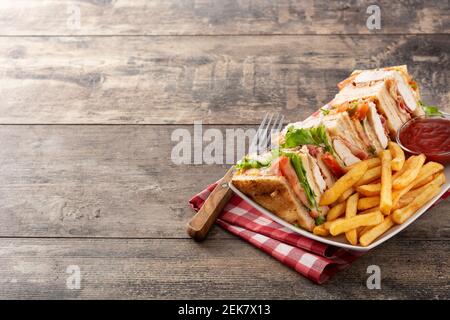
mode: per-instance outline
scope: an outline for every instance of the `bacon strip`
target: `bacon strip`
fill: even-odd
[[[369,158],[369,156],[367,152],[357,147],[344,138],[342,137],[340,137],[340,139],[350,150],[356,157],[362,160],[365,160]]]

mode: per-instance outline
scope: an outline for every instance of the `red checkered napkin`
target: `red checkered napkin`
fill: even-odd
[[[300,235],[286,228],[262,214],[238,196],[234,195],[225,207],[218,220],[218,224],[225,229],[249,242],[278,260],[282,263],[294,269],[301,274],[316,283],[322,284],[338,271],[348,267],[361,253],[338,248],[318,242]],[[193,197],[189,202],[194,209],[198,211],[217,184],[212,184],[209,187]]]

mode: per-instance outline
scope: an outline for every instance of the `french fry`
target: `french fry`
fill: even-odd
[[[358,236],[359,238],[363,235],[368,231],[374,227],[375,226],[367,226],[363,227],[359,227],[361,228],[358,233]]]
[[[353,217],[356,216],[357,212],[357,206],[359,197],[359,193],[355,193],[348,198],[346,204],[345,218],[348,219]],[[357,230],[353,229],[346,232],[345,233],[346,238],[349,243],[353,245],[357,245],[358,241],[358,237]]]
[[[361,178],[355,185],[357,187],[363,185],[368,184],[381,177],[381,166],[378,166],[367,170],[363,176]]]
[[[432,198],[440,192],[440,187],[432,185],[426,187],[423,192],[416,197],[412,202],[403,208],[397,209],[393,212],[392,217],[393,221],[398,224],[402,224],[404,222],[416,212],[420,208],[424,205]],[[333,229],[331,225],[330,230],[330,234]]]
[[[357,206],[359,198],[359,194],[357,193],[355,193],[347,199],[345,211],[345,218],[347,219],[352,217],[356,215],[357,213]]]
[[[335,184],[323,193],[320,199],[319,204],[321,206],[329,205],[336,201],[342,194],[356,183],[356,182],[360,180],[367,170],[367,164],[363,162],[359,162],[349,171],[335,182]]]
[[[323,236],[327,236],[329,235],[329,231],[322,225],[324,224],[317,226],[314,227],[313,232],[316,235]]]
[[[412,188],[410,189],[413,190],[419,188],[425,185],[434,180],[435,176],[435,174],[424,179],[420,179],[420,181],[416,181],[416,182]]]
[[[425,161],[425,155],[421,154],[417,156],[412,156],[405,161],[404,167],[406,168],[401,175],[392,180],[392,185],[393,189],[401,189],[406,187],[410,183],[416,179]]]
[[[328,221],[322,224],[321,226],[322,226],[327,230],[329,231],[330,228],[332,223],[336,221],[342,221],[345,219],[343,218],[339,218],[337,219],[332,221]]]
[[[394,224],[391,217],[389,216],[388,216],[384,218],[383,222],[373,227],[362,234],[359,240],[360,244],[363,246],[367,246],[369,245],[376,239],[381,235],[391,228]]]
[[[400,198],[394,205],[394,209],[397,209],[402,208],[406,206],[412,202],[417,196],[424,192],[425,189],[431,186],[435,186],[439,187],[443,184],[445,183],[445,173],[441,172],[434,175],[432,176],[434,177],[432,181],[425,185],[419,188],[410,191],[404,195],[400,197]]]
[[[435,174],[441,171],[443,171],[444,167],[442,164],[435,162],[431,161],[422,166],[422,167],[419,172],[417,179],[415,180],[411,189],[417,188],[419,186],[424,185],[430,181],[432,181],[428,179],[433,176]]]
[[[444,173],[445,172],[440,172],[433,175],[433,180],[427,184],[417,189],[410,191],[410,193],[415,193],[415,197],[416,196],[422,192],[424,190],[426,186],[430,186],[431,185],[440,187],[441,186],[446,182],[446,177]]]
[[[441,187],[446,181],[445,173],[441,172],[434,175],[432,176],[434,177],[432,181],[421,187],[413,190],[408,193],[416,197],[423,192],[423,191],[427,186],[431,186],[431,185]]]
[[[407,194],[402,197],[394,204],[392,209],[394,210],[402,208],[408,205],[413,200],[413,196],[412,198],[408,192]]]
[[[358,210],[364,210],[378,206],[380,203],[380,196],[374,196],[370,197],[360,198],[357,205]]]
[[[405,155],[403,151],[400,146],[396,143],[395,143],[391,141],[388,143],[388,147],[392,157],[391,166],[391,167],[393,171],[397,171],[401,170],[404,164],[405,160]]]
[[[392,192],[392,198],[393,208],[396,209],[398,204],[401,197],[407,194],[410,189],[411,188],[407,187],[405,188],[400,190],[396,190]]]
[[[354,188],[350,188],[344,192],[338,199],[337,202],[340,203],[346,201],[348,197],[350,197],[355,191],[355,189]]]
[[[329,210],[326,217],[327,219],[327,221],[332,221],[338,218],[344,214],[346,208],[346,204],[347,203],[343,202],[336,205]]]
[[[358,214],[365,214],[374,212],[379,211],[379,206],[377,206],[361,211],[359,211]]]
[[[393,174],[392,179],[393,180],[394,180],[405,172],[407,168],[406,167],[404,164],[401,169]]]
[[[384,150],[380,153],[381,163],[381,179],[380,202],[380,211],[385,215],[389,215],[392,207],[392,174],[391,165],[392,161],[391,154],[389,150]],[[404,161],[404,154],[403,159]]]
[[[376,158],[371,158],[366,160],[360,161],[367,164],[369,170],[370,169],[379,166],[381,162],[379,158],[375,157]],[[348,172],[351,169],[356,165],[359,163],[357,163],[350,166],[345,167],[343,168],[344,172]]]
[[[405,187],[399,190],[395,190],[392,194],[393,204],[396,205],[400,198],[414,188],[417,184],[421,184],[426,181],[436,173],[443,170],[443,165],[435,162],[429,162],[422,166],[418,174],[417,179],[411,182]],[[445,181],[445,175],[444,178]]]
[[[352,229],[352,230],[345,232],[345,236],[348,242],[353,245],[357,245],[358,241],[358,234],[356,229]]]
[[[402,197],[394,204],[392,209],[394,210],[402,208],[408,205],[413,199],[414,198],[410,196],[408,192],[407,194]]]
[[[375,212],[363,215],[357,215],[351,218],[347,219],[339,219],[331,222],[329,230],[331,235],[335,236],[359,227],[364,226],[377,225],[383,221],[383,216],[380,211]]]
[[[356,191],[361,194],[367,197],[372,196],[376,196],[380,194],[381,187],[381,183],[372,183],[374,184],[369,184],[363,185],[356,187]]]
[[[361,227],[363,226],[359,227],[355,230],[357,230],[357,233],[358,237],[359,237],[361,233],[364,229],[365,228],[367,227]]]

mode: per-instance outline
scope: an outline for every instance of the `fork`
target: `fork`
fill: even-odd
[[[201,241],[205,239],[209,231],[226,204],[227,204],[233,194],[232,190],[228,187],[231,181],[234,173],[234,166],[232,166],[218,183],[214,190],[213,190],[200,209],[194,216],[187,225],[187,232],[195,241]],[[269,118],[269,113],[266,113],[256,133],[251,142],[249,149],[249,154],[253,153],[260,154],[275,145],[272,140],[273,134],[280,132],[283,125],[284,116],[277,114],[272,114]]]

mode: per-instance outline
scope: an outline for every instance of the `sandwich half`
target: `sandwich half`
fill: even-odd
[[[355,70],[350,77],[338,84],[339,89],[343,89],[347,85],[362,86],[368,85],[385,80],[392,96],[396,102],[399,109],[409,113],[414,116],[419,116],[424,114],[423,110],[420,106],[420,100],[421,100],[419,88],[416,82],[408,72],[406,65],[397,66],[368,70]]]
[[[350,77],[342,81],[338,86],[340,91],[330,103],[332,108],[345,108],[350,104],[357,102],[371,102],[377,107],[377,112],[385,118],[391,135],[394,135],[401,125],[413,117],[423,115],[424,112],[420,104],[420,93],[416,83],[409,74],[406,66],[398,66],[380,69],[368,70],[357,70],[352,73]]]
[[[256,202],[288,222],[310,231],[317,225],[324,222],[328,207],[319,207],[318,205],[321,195],[328,186],[316,159],[309,154],[307,147],[302,148],[272,150],[271,156],[264,156],[266,160],[260,160],[255,156],[247,156],[236,164],[237,171],[232,180],[233,185]]]

